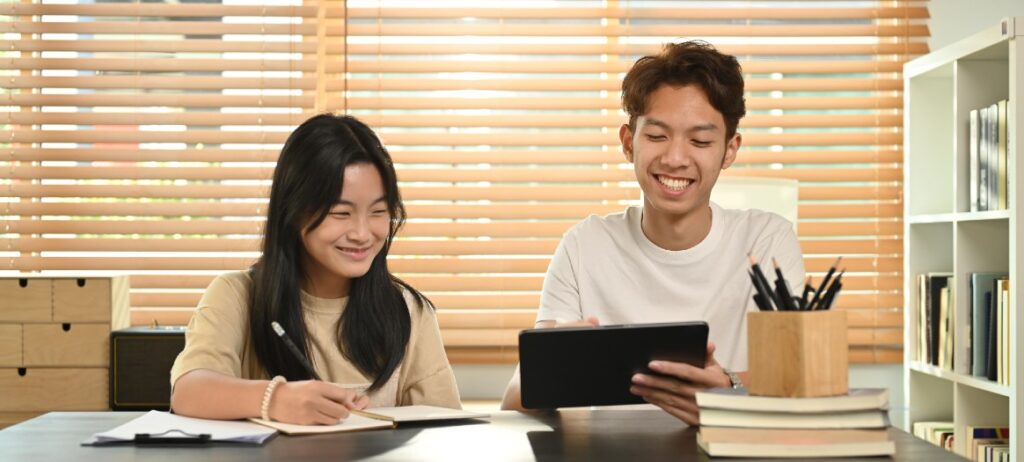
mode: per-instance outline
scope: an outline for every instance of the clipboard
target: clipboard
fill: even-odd
[[[228,421],[201,419],[181,416],[165,412],[151,411],[139,417],[108,431],[95,434],[80,444],[85,446],[127,445],[150,446],[192,446],[222,443],[260,445],[278,432],[274,429],[246,421]]]

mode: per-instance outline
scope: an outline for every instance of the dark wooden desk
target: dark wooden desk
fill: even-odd
[[[412,425],[396,429],[297,437],[277,436],[261,446],[215,445],[203,447],[154,448],[128,446],[108,447],[82,447],[79,443],[95,433],[108,430],[141,414],[134,413],[93,412],[85,413],[50,413],[0,431],[0,459],[7,461],[37,461],[70,460],[88,462],[205,460],[210,461],[285,461],[402,460],[484,461],[518,460],[559,461],[568,460],[645,461],[705,461],[709,458],[699,450],[695,441],[696,429],[687,427],[661,411],[639,410],[566,410],[561,412],[535,416],[511,412],[495,413],[489,421],[456,425]],[[891,429],[897,448],[896,461],[963,461],[959,457],[915,438],[902,431]],[[866,459],[840,459],[845,462],[860,460],[877,462],[890,459],[870,458]]]

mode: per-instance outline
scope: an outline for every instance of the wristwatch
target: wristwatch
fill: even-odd
[[[727,375],[730,381],[732,389],[739,389],[744,388],[744,384],[742,382],[740,378],[736,373],[723,368],[723,372]]]

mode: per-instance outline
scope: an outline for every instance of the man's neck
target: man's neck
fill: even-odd
[[[693,248],[707,237],[710,231],[712,222],[712,214],[709,204],[701,207],[692,213],[680,215],[671,215],[652,210],[652,206],[645,201],[643,208],[641,227],[644,234],[650,241],[660,248],[672,251],[678,251]]]

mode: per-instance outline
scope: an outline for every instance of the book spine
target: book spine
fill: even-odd
[[[980,210],[979,195],[979,152],[978,147],[979,114],[977,108],[969,112],[969,146],[970,168],[970,210],[973,212]]]

